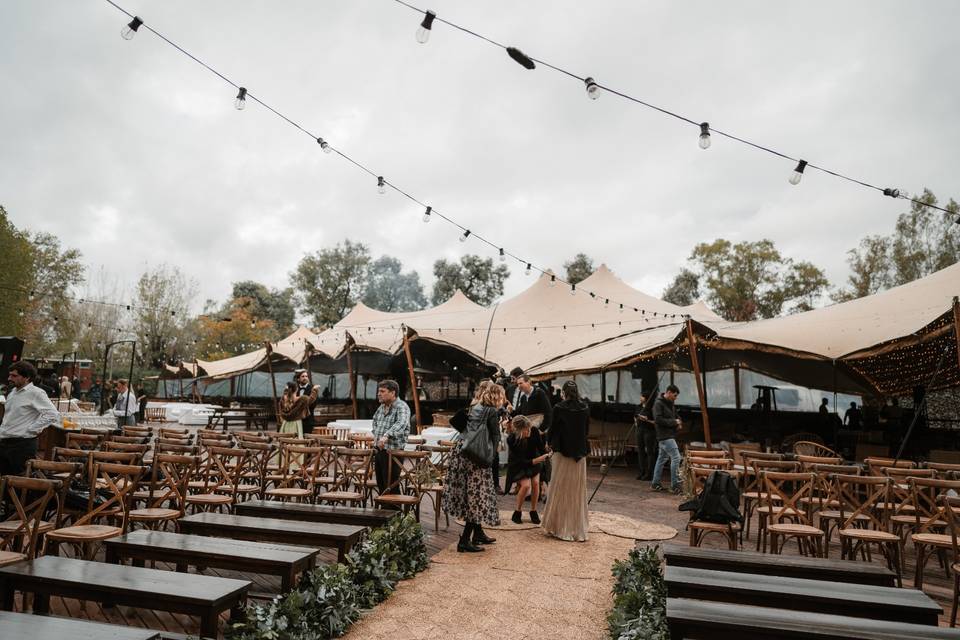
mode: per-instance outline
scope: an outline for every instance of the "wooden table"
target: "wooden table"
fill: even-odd
[[[890,587],[895,586],[895,573],[885,567],[868,563],[794,556],[776,555],[745,551],[732,551],[724,549],[711,549],[672,545],[664,547],[663,554],[668,566],[746,573]]]
[[[668,565],[664,574],[668,596],[672,598],[687,598],[777,608],[795,611],[810,612],[937,626],[942,608],[922,592],[917,590],[780,577],[774,576],[674,567]]]
[[[177,565],[177,571],[186,572],[188,566],[202,566],[281,576],[281,592],[285,593],[291,589],[297,575],[314,567],[318,550],[305,547],[286,546],[278,544],[231,540],[157,531],[139,530],[134,532],[104,541],[107,563],[121,564],[125,559],[132,559],[134,566],[143,566],[146,560],[168,561]]]
[[[763,607],[673,598],[667,598],[666,614],[671,640],[740,640],[758,638],[771,640],[960,640],[960,629],[953,629],[826,614],[790,611]]]
[[[15,591],[35,594],[33,611],[46,614],[49,610],[49,597],[53,595],[84,600],[91,600],[107,604],[140,607],[199,616],[201,620],[201,636],[217,637],[219,614],[224,611],[231,611],[231,617],[237,616],[244,605],[251,583],[246,581],[118,565],[53,556],[43,556],[32,561],[0,567],[0,609],[12,610]]]
[[[349,549],[360,540],[367,528],[360,526],[312,522],[211,513],[199,513],[179,520],[181,531],[190,534],[264,542],[273,542],[338,548],[338,562],[343,562]]]
[[[283,519],[353,525],[375,528],[386,524],[389,519],[400,512],[394,510],[306,504],[302,503],[271,501],[255,499],[236,504],[234,510],[237,515],[261,517],[270,517]]]
[[[215,407],[212,414],[208,415],[208,420],[207,429],[217,428],[215,427],[222,425],[224,431],[228,431],[231,422],[242,425],[249,429],[252,426],[264,430],[268,428],[269,417],[267,410],[262,407],[254,406],[246,407]],[[229,413],[237,415],[226,415]]]
[[[15,640],[27,639],[32,640],[61,640],[65,638],[72,640],[155,640],[161,636],[158,632],[152,630],[108,624],[97,623],[73,619],[0,611],[0,626],[4,639]]]

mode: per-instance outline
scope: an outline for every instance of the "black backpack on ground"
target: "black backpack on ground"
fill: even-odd
[[[744,522],[739,510],[740,500],[740,491],[735,480],[729,473],[719,470],[715,470],[708,476],[703,490],[695,498],[680,505],[679,511],[691,511],[691,520],[695,520],[726,524],[734,522]]]

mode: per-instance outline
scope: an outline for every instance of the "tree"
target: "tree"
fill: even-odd
[[[249,312],[256,321],[269,321],[274,335],[264,336],[264,340],[271,338],[275,340],[283,337],[292,331],[295,320],[295,311],[293,301],[293,289],[288,287],[284,289],[269,289],[263,284],[253,281],[242,281],[233,283],[231,300],[224,305],[223,311],[227,313],[232,300],[245,300],[250,307]]]
[[[382,256],[371,264],[369,268],[366,291],[362,301],[368,306],[381,311],[392,312],[413,311],[423,309],[427,303],[418,273],[411,271],[401,274],[402,264],[397,258]]]
[[[133,330],[137,337],[137,350],[151,367],[159,368],[176,352],[183,353],[186,326],[189,322],[189,303],[196,295],[197,283],[189,279],[176,267],[162,265],[142,274],[138,281],[131,311],[133,315]]]
[[[679,306],[687,306],[693,304],[700,296],[699,284],[700,280],[699,275],[684,267],[677,275],[664,291],[662,295],[663,300]]]
[[[832,297],[839,302],[872,294],[890,287],[910,282],[960,261],[960,241],[955,222],[960,211],[960,205],[951,199],[947,206],[949,215],[926,205],[937,205],[937,199],[931,191],[925,189],[918,203],[912,203],[910,211],[899,215],[892,235],[886,236],[868,236],[862,239],[858,247],[848,251],[847,261],[852,272],[848,279],[848,286],[835,292]]]
[[[577,284],[591,275],[594,270],[593,260],[583,253],[577,253],[574,258],[563,265],[566,272],[566,280],[572,284]]]
[[[9,220],[6,210],[0,205],[0,285],[3,289],[0,293],[4,302],[0,307],[0,335],[23,336],[25,323],[33,316],[33,310],[40,305],[36,299],[31,302],[29,291],[23,290],[31,280],[33,271],[33,250],[28,236],[16,228]]]
[[[773,317],[780,314],[788,304],[790,313],[809,309],[829,286],[823,271],[808,262],[796,262],[781,255],[770,240],[734,244],[724,239],[719,239],[711,243],[699,243],[689,257],[694,266],[677,276],[668,291],[676,285],[680,293],[685,292],[679,284],[686,283],[686,293],[692,292],[690,286],[695,276],[698,293],[701,286],[711,306],[725,319],[739,321]]]
[[[249,352],[263,345],[265,341],[262,336],[265,328],[261,323],[270,321],[256,321],[250,312],[252,306],[247,298],[236,298],[230,302],[224,312],[211,315],[205,314],[198,317],[196,325],[197,343],[195,349],[196,357],[205,360],[217,360]]]
[[[495,266],[492,258],[484,258],[474,255],[466,255],[461,258],[459,263],[440,259],[434,263],[433,270],[436,280],[433,287],[432,301],[435,306],[449,299],[458,288],[473,301],[484,306],[488,305],[503,294],[503,284],[510,274],[508,267],[503,264]]]
[[[27,342],[30,353],[37,355],[57,354],[72,350],[73,337],[70,331],[69,317],[73,308],[73,288],[84,282],[84,268],[81,263],[81,253],[75,249],[63,249],[57,237],[43,231],[27,235],[32,246],[33,266],[31,277],[27,285],[30,290],[35,292],[34,301],[29,310],[29,321],[25,325],[22,337]]]
[[[348,239],[332,249],[325,249],[303,256],[294,272],[289,275],[294,292],[294,301],[298,311],[310,317],[316,327],[331,326],[341,319],[365,294],[370,257],[368,248],[363,243],[354,243]]]

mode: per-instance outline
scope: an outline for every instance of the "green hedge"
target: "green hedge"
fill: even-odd
[[[384,526],[373,530],[368,537],[348,554],[346,564],[324,565],[303,576],[296,589],[278,597],[269,603],[249,606],[246,611],[246,621],[228,627],[227,637],[231,640],[323,640],[339,637],[358,619],[362,610],[373,607],[391,594],[400,580],[409,578],[425,568],[429,562],[422,528],[411,515],[396,515]]]
[[[632,549],[626,560],[616,561],[611,569],[616,581],[613,589],[614,605],[607,617],[610,638],[614,640],[670,640],[666,619],[666,592],[657,545]]]

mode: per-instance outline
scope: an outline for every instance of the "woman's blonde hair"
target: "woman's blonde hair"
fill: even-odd
[[[471,406],[475,405],[481,402],[481,398],[484,392],[489,386],[493,384],[493,381],[488,379],[483,379],[477,386],[472,400],[471,401]]]
[[[502,406],[506,403],[506,396],[504,388],[500,385],[492,382],[490,384],[482,388],[479,394],[479,403],[483,405],[498,408]]]
[[[511,431],[522,438],[528,437],[533,424],[528,417],[524,415],[517,415],[511,420],[510,425]]]

